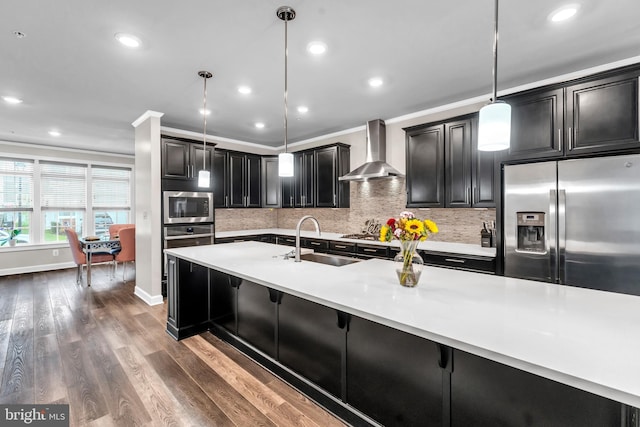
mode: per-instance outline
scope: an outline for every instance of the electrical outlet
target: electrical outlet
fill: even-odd
[[[53,249],[53,253],[52,253],[54,257],[60,256],[59,255],[59,250],[57,249]]]

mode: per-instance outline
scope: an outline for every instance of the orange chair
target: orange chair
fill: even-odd
[[[120,251],[114,251],[114,257],[117,267],[117,262],[123,262],[123,280],[125,283],[126,262],[132,261],[135,262],[135,227],[128,227],[119,229]]]
[[[87,264],[87,258],[82,249],[76,232],[70,228],[66,228],[65,231],[70,247],[74,262],[77,264],[77,272],[76,283],[80,283],[82,274],[82,266]],[[96,263],[113,262],[114,256],[108,253],[93,253],[91,256],[92,265]],[[91,286],[89,282],[87,286]]]
[[[119,231],[123,228],[128,228],[133,227],[136,225],[134,224],[111,224],[109,227],[109,234],[111,239],[113,239],[119,236]]]

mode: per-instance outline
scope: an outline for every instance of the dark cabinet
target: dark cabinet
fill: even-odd
[[[471,119],[448,122],[444,125],[445,139],[445,207],[470,207],[472,202],[471,189],[472,180],[471,173],[471,151],[472,147],[471,143],[472,123]]]
[[[436,343],[359,317],[352,316],[349,324],[346,379],[347,385],[347,403],[385,426],[434,426],[443,425],[443,371],[437,362],[442,359],[440,348]]]
[[[281,363],[311,381],[338,398],[342,396],[342,352],[345,341],[346,328],[345,315],[333,309],[284,293],[279,306],[278,323],[278,358]]]
[[[444,124],[407,130],[406,139],[406,167],[407,207],[444,207]]]
[[[275,358],[276,350],[276,304],[278,297],[276,291],[261,285],[243,279],[238,285],[237,294],[237,335],[264,353]],[[231,280],[239,281],[241,280],[232,276]]]
[[[162,147],[162,179],[197,180],[199,171],[204,169],[211,172],[212,168],[213,146],[204,147],[202,143],[184,139],[162,137],[161,141]]]
[[[348,181],[339,181],[339,177],[349,172],[350,162],[349,149],[343,145],[336,145],[328,147],[315,150],[315,171],[316,175],[315,196],[316,207],[349,207],[350,197],[350,189]]]
[[[168,301],[167,318],[167,331],[178,340],[207,330],[209,326],[209,268],[170,256],[167,261],[167,297]]]
[[[454,349],[453,360],[454,369],[451,375],[451,423],[453,427],[482,426],[582,426],[622,426],[622,412],[620,403],[486,359]]]
[[[237,334],[236,316],[237,308],[237,288],[239,281],[224,273],[214,270],[210,270],[210,299],[209,303],[210,309],[210,320],[235,335]]]
[[[278,168],[278,157],[274,156],[270,157],[262,157],[262,176],[261,180],[262,188],[262,201],[261,203],[262,207],[281,207],[281,185]]]
[[[568,139],[565,153],[570,155],[627,149],[628,148],[640,148],[638,129],[639,122],[638,99],[638,87],[639,83],[638,72],[596,80],[566,87],[566,130]]]
[[[282,207],[295,207],[299,208],[306,207],[315,207],[315,151],[305,151],[294,154],[294,177],[282,178]]]
[[[218,208],[223,207],[228,207],[229,203],[229,198],[228,189],[229,191],[228,159],[227,152],[220,150],[214,150],[213,167],[213,191],[214,207]]]
[[[257,155],[242,153],[228,152],[228,167],[229,177],[228,181],[229,185],[229,202],[228,207],[236,208],[239,207],[261,207],[261,157]]]
[[[500,171],[497,154],[495,152],[479,151],[477,141],[477,115],[472,120],[472,131],[471,138],[472,142],[471,149],[471,169],[472,191],[472,207],[496,207],[496,194],[500,193]]]

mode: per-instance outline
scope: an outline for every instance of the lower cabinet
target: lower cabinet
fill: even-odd
[[[278,320],[278,358],[279,362],[311,381],[338,398],[342,397],[342,354],[345,343],[346,323],[342,314],[335,310],[289,294],[283,294],[279,307]]]
[[[562,427],[571,426],[582,427],[623,426],[621,404],[617,402],[480,357],[462,351],[454,350],[453,364],[454,370],[451,379],[451,425],[457,427],[474,426],[478,427],[509,426],[529,426]]]
[[[237,335],[261,351],[270,356],[275,358],[276,346],[275,342],[276,334],[276,312],[277,292],[266,287],[243,279],[238,285],[237,294]],[[232,277],[231,280],[240,280]]]
[[[181,339],[207,330],[209,325],[209,269],[201,265],[170,256],[167,261],[168,287],[167,291],[168,307],[167,330],[175,339]],[[187,284],[187,286],[179,286],[180,283]]]
[[[443,426],[443,370],[437,365],[441,355],[437,343],[364,319],[353,316],[350,321],[347,344],[347,369],[346,373],[347,391],[347,402],[354,407],[385,426]]]
[[[209,304],[211,321],[222,327],[234,335],[237,334],[237,326],[236,322],[237,314],[237,291],[240,281],[224,273],[214,270],[210,270],[210,299]]]

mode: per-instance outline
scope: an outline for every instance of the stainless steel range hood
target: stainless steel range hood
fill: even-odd
[[[386,126],[383,120],[377,119],[367,122],[366,127],[366,162],[349,173],[339,178],[342,181],[364,181],[370,179],[397,177],[405,176],[385,162],[386,156]]]

